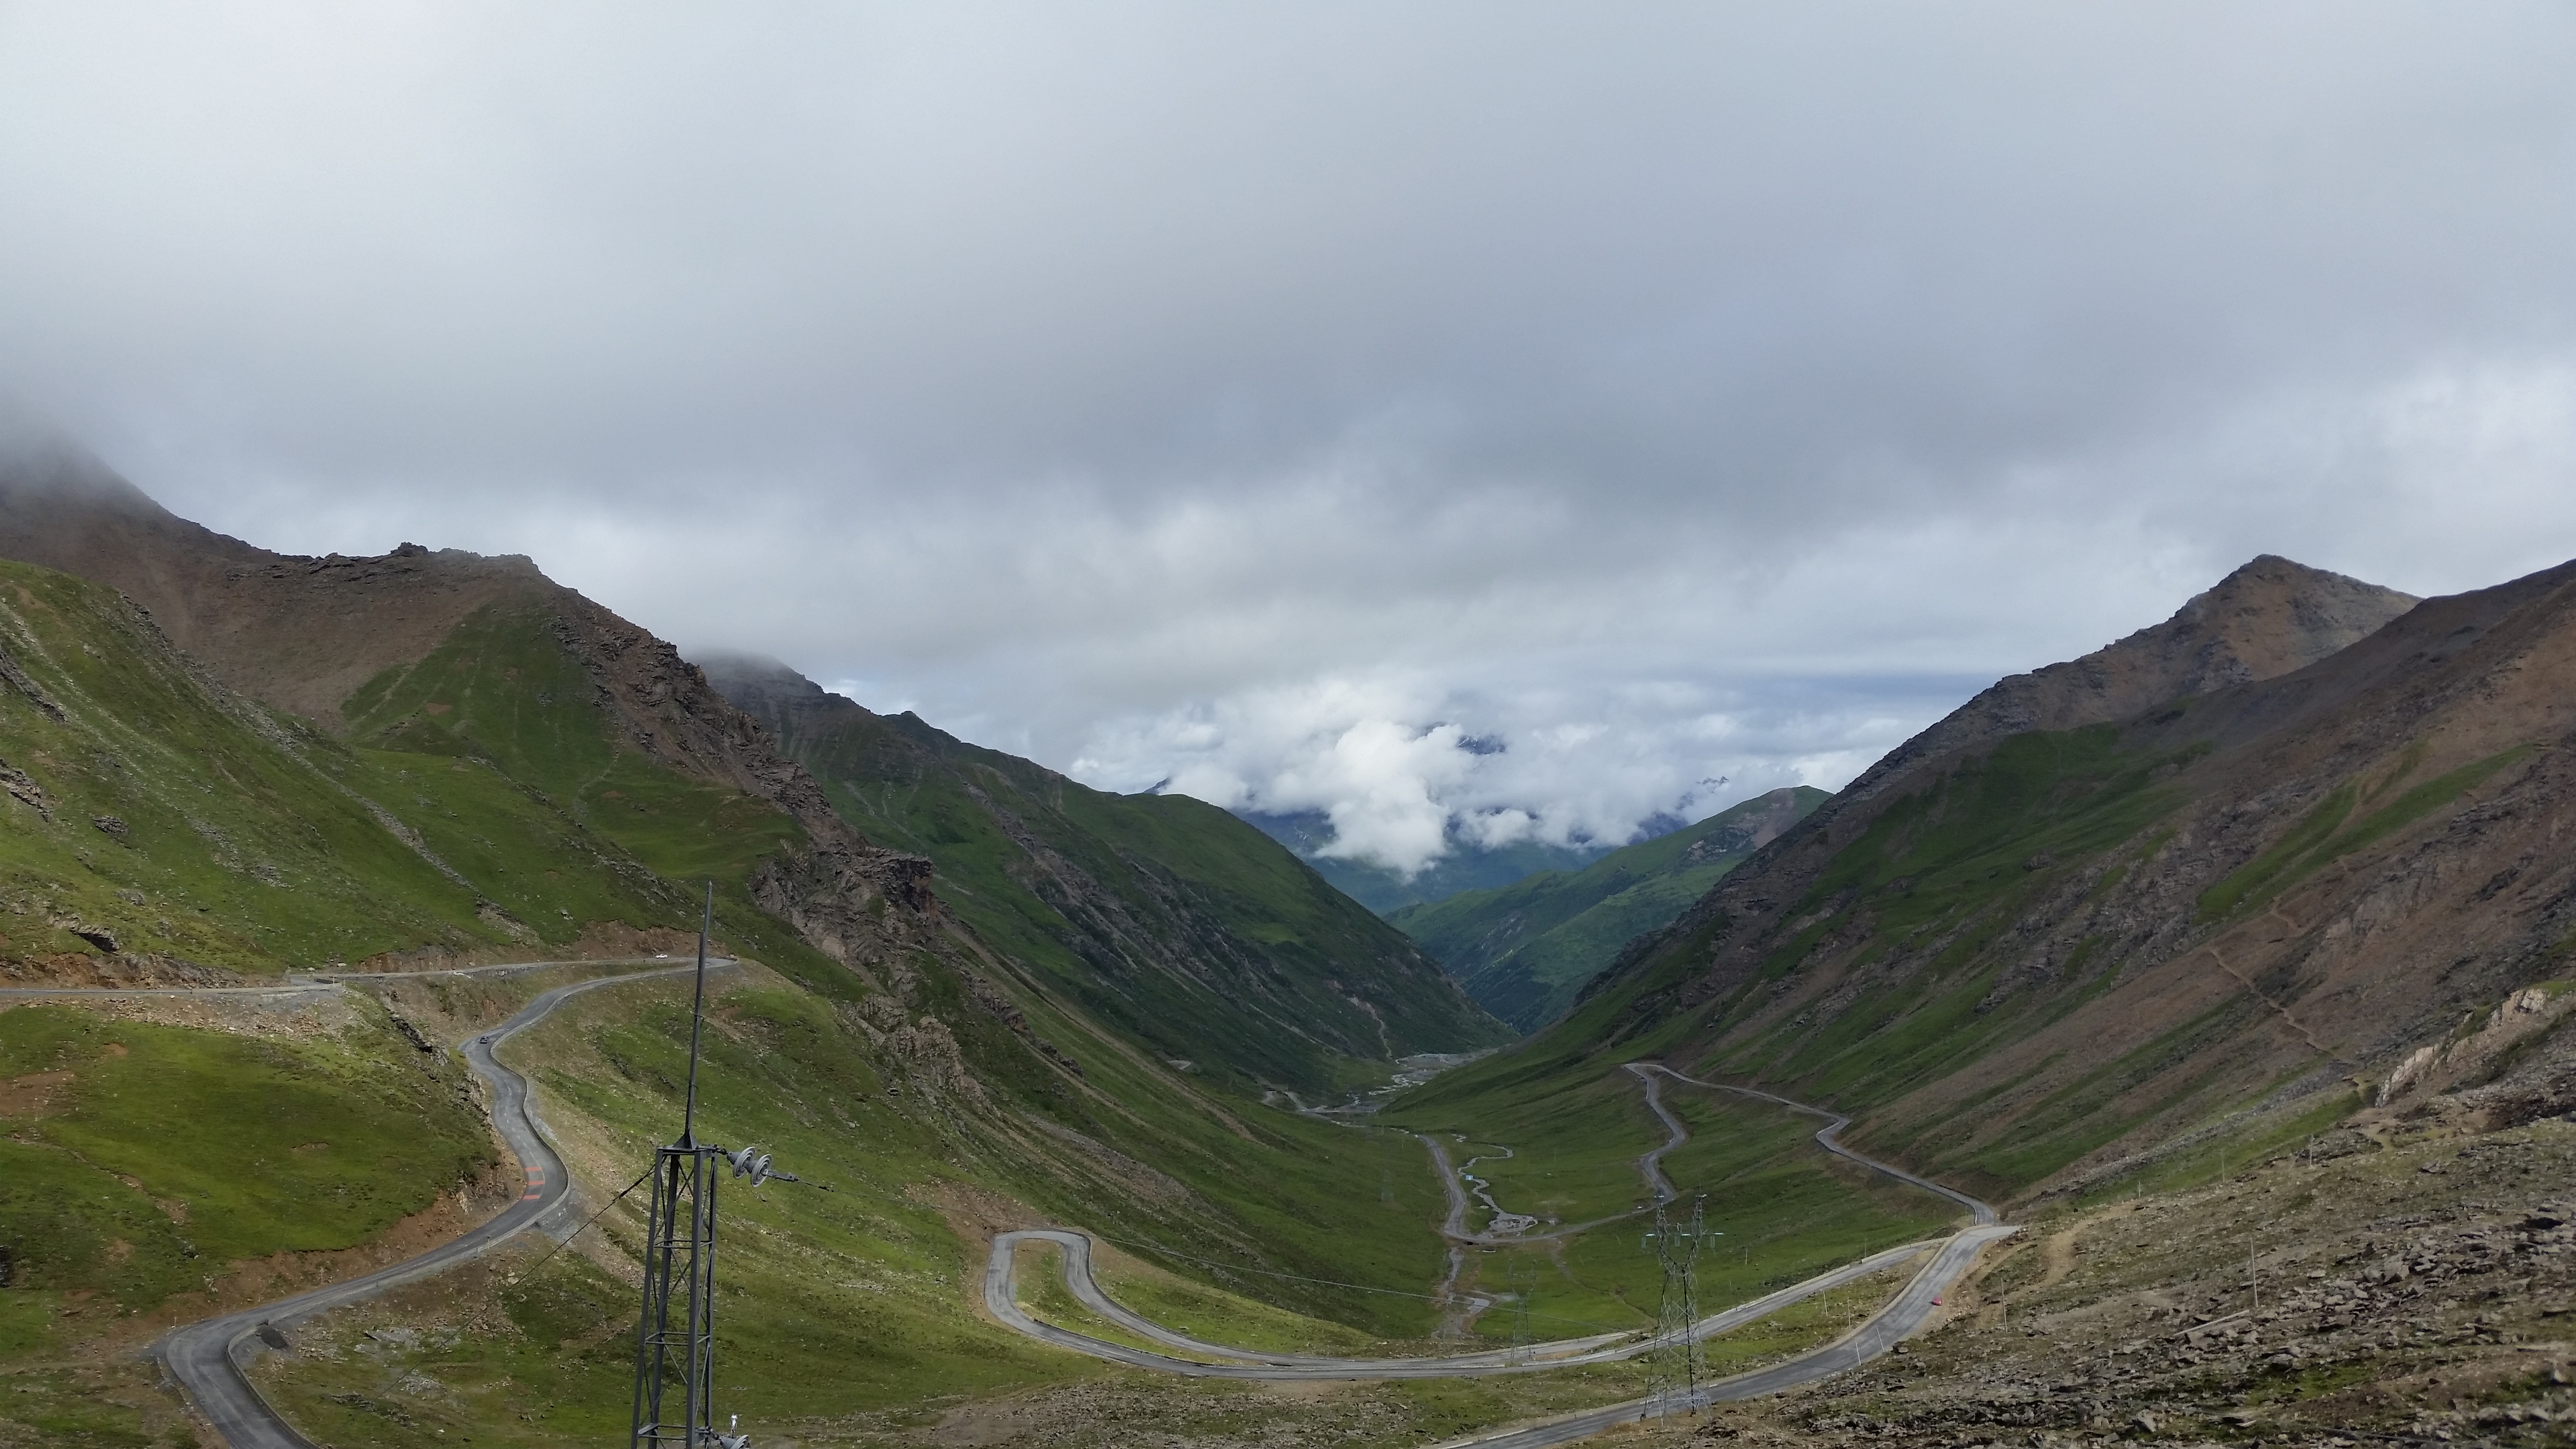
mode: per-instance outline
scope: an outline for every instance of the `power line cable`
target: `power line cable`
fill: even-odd
[[[527,1269],[507,1280],[514,1283],[533,1274],[581,1233],[597,1222],[608,1210],[652,1176],[652,1169],[645,1173],[614,1197],[589,1219],[562,1239],[545,1255]]]

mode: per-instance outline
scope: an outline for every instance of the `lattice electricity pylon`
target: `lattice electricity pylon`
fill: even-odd
[[[1662,1288],[1657,1327],[1647,1358],[1649,1417],[1697,1410],[1699,1385],[1706,1376],[1705,1348],[1692,1332],[1700,1316],[1696,1292],[1696,1265],[1704,1238],[1720,1235],[1705,1229],[1702,1200],[1695,1199],[1688,1219],[1677,1218],[1658,1203],[1654,1226],[1643,1245],[1655,1253],[1661,1270]]]
[[[716,1186],[721,1176],[721,1149],[684,1139],[657,1152],[643,1284],[644,1315],[639,1330],[631,1445],[700,1449],[714,1440],[712,1394],[714,1359],[714,1269]]]
[[[672,1445],[687,1449],[746,1449],[748,1435],[717,1433],[713,1427],[714,1311],[714,1260],[717,1185],[729,1165],[732,1177],[749,1177],[754,1187],[771,1178],[795,1182],[794,1174],[772,1170],[769,1156],[750,1146],[735,1152],[694,1138],[694,1110],[702,1034],[706,960],[712,921],[713,883],[709,883],[698,951],[689,1071],[680,1137],[657,1151],[643,1278],[643,1315],[639,1327],[630,1447]]]
[[[1515,1255],[1508,1264],[1506,1274],[1511,1306],[1511,1340],[1506,1362],[1518,1364],[1529,1360],[1534,1343],[1530,1319],[1530,1304],[1537,1281],[1536,1266],[1523,1255]]]

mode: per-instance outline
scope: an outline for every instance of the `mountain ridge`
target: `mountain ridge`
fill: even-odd
[[[1584,984],[1615,959],[1627,941],[1665,925],[1719,877],[1823,803],[1829,793],[1809,787],[1783,787],[1739,803],[1706,819],[1611,852],[1579,870],[1540,872],[1498,889],[1470,891],[1397,909],[1388,919],[1419,941],[1483,1004],[1523,1031],[1538,1030],[1570,1006]]]
[[[934,860],[953,906],[986,936],[1038,962],[1058,987],[1145,1039],[1168,1041],[1182,1023],[1208,1017],[1204,996],[1218,985],[1196,961],[1232,961],[1233,1008],[1270,1023],[1264,1040],[1238,1039],[1241,1063],[1268,1063],[1272,1085],[1318,1088],[1332,1080],[1323,1061],[1292,1042],[1351,1058],[1473,1049],[1508,1037],[1402,934],[1345,898],[1287,850],[1218,808],[1176,795],[1119,796],[1093,790],[1035,763],[961,741],[912,715],[880,716],[762,655],[709,654],[701,667],[724,696],[759,720],[786,753],[803,764],[854,824]]]
[[[2252,679],[2212,684],[2190,651],[2165,648],[2183,629],[2131,635],[2127,671],[2054,669],[1988,693],[1874,767],[1871,791],[1845,793],[1737,868],[1662,932],[1633,941],[1562,1022],[1511,1052],[1422,1090],[1431,1096],[1514,1074],[1578,1071],[1605,1056],[1660,1055],[1728,1080],[1796,1090],[1855,1116],[1854,1139],[2006,1195],[2131,1171],[2197,1122],[2225,1120],[2237,1131],[2359,1106],[2351,1086],[2530,982],[2571,935],[2575,899],[2515,884],[2540,867],[2527,813],[2569,787],[2555,743],[2571,726],[2566,658],[2576,653],[2576,564],[2414,607],[2341,647],[2328,647],[2401,596],[2260,559],[2261,598],[2217,623],[2224,640],[2274,647],[2231,650]],[[2457,898],[2520,891],[2527,917],[2508,933]],[[2054,686],[2052,729],[2011,730],[2007,706]],[[2484,941],[2437,971],[2396,942]],[[2301,609],[2301,576],[2364,614]],[[2190,682],[2206,694],[2151,698]],[[2123,719],[2092,717],[2149,698]],[[2487,811],[2523,811],[2507,829]]]

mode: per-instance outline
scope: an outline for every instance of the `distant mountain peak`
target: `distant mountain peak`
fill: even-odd
[[[141,517],[173,518],[159,504],[75,440],[44,425],[0,416],[0,527],[41,509],[66,507]]]
[[[2375,632],[2421,603],[2414,595],[2262,553],[2184,603],[2170,618],[2077,659],[2006,677],[1884,757],[1842,793],[1845,802],[1867,799],[1923,761],[2033,730],[2060,730],[2130,718],[2175,699],[2278,677],[2318,663]]]

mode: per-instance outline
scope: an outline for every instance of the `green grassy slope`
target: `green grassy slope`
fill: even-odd
[[[1140,856],[1138,935],[1206,971],[1242,967],[1287,1010],[1344,1014],[1351,1050],[1289,1052],[1210,1011],[1201,1032],[1085,978],[1089,963],[981,942],[934,910],[860,945],[864,971],[841,966],[751,904],[748,871],[801,832],[764,801],[666,769],[624,745],[581,657],[539,609],[486,608],[425,658],[373,680],[345,709],[352,734],[337,739],[213,687],[112,592],[58,574],[0,564],[0,751],[18,791],[1,798],[7,960],[19,974],[221,967],[257,974],[419,949],[540,954],[602,924],[689,926],[701,872],[720,883],[720,933],[782,973],[763,991],[727,993],[710,1047],[709,1112],[836,1181],[822,1218],[777,1222],[778,1254],[729,1253],[748,1291],[728,1329],[777,1371],[758,1380],[819,1414],[1059,1378],[1083,1365],[1018,1343],[974,1318],[962,1274],[974,1251],[936,1208],[943,1183],[1112,1234],[1148,1262],[1314,1316],[1318,1336],[1410,1337],[1430,1322],[1419,1296],[1441,1271],[1437,1187],[1411,1138],[1304,1119],[1232,1092],[1283,1061],[1324,1082],[1376,1070],[1366,1059],[1458,1027],[1500,1035],[1457,996],[1410,1002],[1364,971],[1386,950],[1440,980],[1409,946],[1250,832],[1191,802],[1069,797],[1061,808],[1106,870]],[[230,1261],[364,1241],[489,1151],[452,1079],[420,1098],[421,1055],[381,1022],[354,1035],[287,1046],[24,1006],[0,1015],[10,1187],[0,1217],[20,1285],[139,1306],[178,1301]],[[599,1000],[557,1062],[535,1064],[561,1125],[613,1140],[612,1174],[670,1130],[685,1022],[667,994],[652,1012]],[[565,1280],[491,1303],[535,1343],[509,1369],[581,1413],[610,1414],[623,1289],[565,1258]],[[10,1318],[7,1372],[72,1354],[114,1326],[44,1311]],[[17,1190],[40,1177],[72,1188],[81,1211],[65,1216]],[[577,1320],[583,1347],[567,1359],[544,1334]],[[846,1277],[816,1278],[813,1265],[834,1255],[859,1263]],[[762,1206],[745,1201],[742,1234],[764,1242]],[[1125,1005],[1126,1019],[1095,1019],[1084,998]],[[198,1237],[159,1204],[187,1203]]]
[[[58,574],[0,562],[0,641],[33,691],[0,687],[0,757],[28,778],[27,798],[0,798],[0,887],[8,903],[6,958],[135,953],[252,972],[316,965],[429,944],[468,949],[505,943],[512,934],[484,918],[486,900],[560,940],[565,911],[650,924],[656,902],[616,872],[564,847],[568,831],[555,814],[490,775],[455,763],[352,748],[207,684],[144,618],[109,591]],[[463,859],[489,842],[492,851],[518,850],[557,869],[467,883],[428,858],[444,845]],[[384,821],[415,822],[433,838],[427,854],[405,843]]]
[[[0,1012],[0,1080],[19,1083],[0,1103],[0,1241],[13,1256],[10,1290],[39,1294],[56,1311],[74,1294],[95,1294],[120,1313],[148,1313],[174,1294],[195,1293],[233,1259],[357,1246],[493,1162],[496,1156],[455,1063],[413,1051],[378,1013],[308,1041],[278,1041],[105,1018],[61,1007],[30,1005]]]
[[[1421,1334],[1431,1313],[1420,1297],[1352,1290],[1353,1282],[1420,1291],[1440,1273],[1439,1192],[1417,1143],[1395,1131],[1344,1128],[1243,1102],[1223,1105],[1241,1136],[1179,1092],[1152,1093],[1116,1071],[1117,1052],[1093,1055],[1081,1127],[1011,1113],[1005,1084],[963,1085],[933,1058],[909,1056],[868,1023],[882,1013],[829,1003],[775,979],[719,987],[712,999],[698,1125],[707,1140],[758,1143],[813,1184],[725,1192],[719,1351],[727,1408],[768,1433],[866,1425],[868,1416],[1102,1374],[1095,1362],[1043,1349],[988,1322],[972,1306],[982,1252],[956,1225],[976,1212],[1080,1222],[1189,1279],[1229,1286],[1291,1314],[1168,1282],[1157,1299],[1262,1322],[1266,1333],[1302,1346],[1366,1344]],[[477,1280],[461,1297],[425,1292],[304,1331],[353,1350],[304,1356],[267,1386],[311,1431],[342,1444],[423,1445],[469,1433],[478,1443],[543,1445],[619,1431],[627,1410],[633,1291],[575,1252],[513,1281]],[[586,997],[503,1051],[533,1078],[576,1157],[641,1162],[675,1122],[689,1036],[684,986],[660,982]],[[627,1258],[639,1247],[643,1223],[631,1200],[604,1219],[594,1251]],[[430,1330],[419,1349],[355,1348],[359,1330],[394,1321]]]
[[[1451,1138],[1451,1156],[1485,1182],[1504,1208],[1568,1225],[1617,1218],[1567,1243],[1476,1254],[1472,1286],[1507,1291],[1516,1267],[1530,1288],[1540,1336],[1652,1326],[1660,1288],[1659,1265],[1642,1247],[1648,1199],[1635,1159],[1667,1139],[1632,1074],[1613,1069],[1413,1094],[1386,1110],[1389,1123]],[[1701,1266],[1701,1300],[1710,1307],[1739,1301],[1888,1247],[1938,1233],[1956,1212],[1950,1203],[1855,1171],[1814,1146],[1815,1118],[1730,1096],[1667,1082],[1664,1099],[1693,1135],[1662,1162],[1685,1205],[1701,1199],[1709,1228],[1726,1235]],[[1508,1315],[1492,1314],[1478,1323],[1480,1332],[1508,1336]],[[1480,1203],[1470,1212],[1469,1227],[1482,1229],[1487,1215]]]
[[[1562,1014],[1585,984],[1606,967],[1629,940],[1670,923],[1771,834],[1811,812],[1830,795],[1807,786],[1784,791],[1785,808],[1770,795],[1748,800],[1684,829],[1619,849],[1574,872],[1546,871],[1499,889],[1470,891],[1396,910],[1387,917],[1444,964],[1477,1002],[1521,1031],[1533,1031]],[[1777,815],[1768,834],[1757,827]]]
[[[390,688],[360,733],[341,740],[216,687],[114,592],[63,575],[0,561],[0,640],[29,689],[0,686],[0,759],[27,777],[26,798],[0,797],[0,899],[10,911],[0,961],[115,956],[265,974],[430,947],[461,953],[563,945],[594,924],[692,929],[697,893],[678,881],[712,874],[729,886],[720,912],[730,933],[790,965],[821,960],[738,889],[750,862],[802,833],[773,806],[614,750],[586,688],[485,744],[443,720],[481,722],[481,710],[400,713]],[[455,642],[432,660],[479,656],[497,681],[524,667],[484,638]],[[572,670],[556,648],[555,677]]]
[[[1501,1089],[1525,1090],[1611,1062],[1656,1057],[1694,1043],[1718,1043],[1694,1059],[1700,1071],[1765,1084],[1858,1115],[1888,1103],[2077,1008],[2112,983],[2081,948],[2046,977],[2002,980],[2012,930],[2032,904],[2075,879],[2107,875],[2158,843],[2157,824],[2188,798],[2174,774],[2208,751],[2204,744],[2169,750],[2123,749],[2115,726],[2014,736],[1917,792],[1888,803],[1783,910],[1759,957],[1692,1001],[1679,992],[1698,949],[1687,937],[1665,941],[1625,976],[1523,1050],[1461,1071],[1423,1088],[1420,1106]],[[2123,1112],[2075,1111],[2037,1140],[2019,1136],[2013,1162],[1976,1163],[1972,1179],[2004,1186],[2045,1175],[2198,1087],[2181,1078]],[[1771,1012],[1785,981],[1831,962],[1852,987],[1830,1016]],[[1969,1100],[1889,1146],[1955,1119],[1974,1123],[1982,1103]],[[1702,941],[1724,928],[1723,920],[1698,924]],[[2170,1055],[2170,1042],[2140,1056],[2151,1063]]]
[[[1337,892],[1291,854],[1226,812],[1182,796],[1118,796],[1090,789],[1025,760],[963,743],[909,716],[882,718],[774,666],[718,660],[710,677],[816,776],[843,817],[873,840],[932,858],[940,895],[992,947],[1024,965],[1054,993],[1165,1057],[1254,1084],[1316,1089],[1338,1086],[1360,1064],[1422,1052],[1468,1050],[1505,1041],[1511,1033],[1468,1001],[1410,941]]]
[[[2168,1182],[2317,1133],[2385,1089],[2398,1063],[2565,972],[2569,873],[2548,832],[2576,782],[2556,747],[2570,725],[2563,673],[2576,651],[2576,564],[2475,594],[2431,601],[2360,642],[2291,674],[2168,702],[2125,721],[2010,735],[1951,751],[1905,749],[1636,948],[1564,1018],[1518,1046],[1429,1083],[1394,1108],[1412,1118],[1495,1096],[1587,1081],[1621,1061],[1655,1059],[1833,1106],[1855,1117],[1854,1143],[1991,1197]]]

